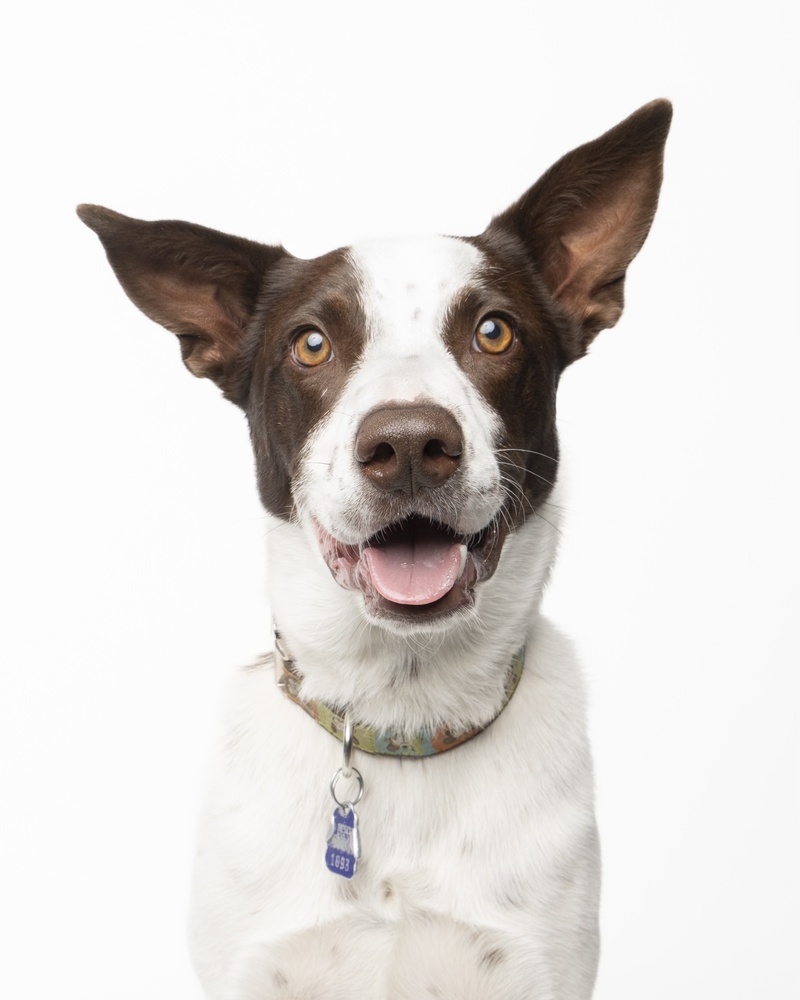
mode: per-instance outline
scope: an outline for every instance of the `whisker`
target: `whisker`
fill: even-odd
[[[559,535],[563,534],[561,528],[543,516],[537,509],[533,511],[534,516],[542,520],[550,526],[552,530],[556,532]]]
[[[498,465],[517,470],[525,474],[533,476],[548,485],[555,488],[556,483],[526,467],[510,461],[500,459],[502,460],[498,460]]]
[[[511,497],[513,495],[517,499],[521,501],[528,500],[520,483],[506,474],[501,472],[500,477],[501,484],[507,496]]]
[[[496,448],[495,451],[496,454],[512,452],[516,452],[522,454],[529,454],[538,456],[554,462],[558,462],[558,458],[535,450],[512,447],[508,447],[504,448]]]
[[[533,508],[526,496],[514,495],[507,491],[505,495],[508,501],[510,501],[511,507],[510,513],[517,517],[524,523],[527,518],[528,512],[532,512]],[[527,504],[528,510],[525,509]]]

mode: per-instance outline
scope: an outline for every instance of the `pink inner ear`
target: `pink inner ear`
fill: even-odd
[[[198,377],[209,376],[226,363],[237,346],[246,323],[246,317],[235,317],[225,308],[224,293],[216,283],[189,281],[173,274],[153,273],[140,278],[137,290],[141,302],[146,302],[150,307],[144,309],[158,322],[180,335],[196,336],[196,343],[185,356],[186,365]]]
[[[565,251],[547,272],[554,296],[570,314],[583,323],[587,333],[595,333],[616,323],[623,309],[623,280],[626,269],[641,247],[650,225],[654,208],[654,191],[649,172],[640,172],[608,193],[602,201],[579,210],[560,236],[559,242]]]
[[[218,285],[181,279],[171,274],[155,273],[140,281],[139,292],[142,297],[150,299],[152,312],[159,314],[159,321],[164,325],[181,332],[194,328],[216,338],[227,340],[235,338],[242,328],[225,310]]]
[[[553,293],[555,299],[560,302],[567,312],[582,322],[600,311],[598,303],[593,302],[593,293],[613,279],[613,274],[619,267],[619,258],[608,234],[614,223],[609,219],[603,228],[577,232],[561,240],[566,251],[560,273],[551,276],[560,281]],[[606,307],[604,318],[606,326],[614,325],[622,310],[621,306],[611,315]]]

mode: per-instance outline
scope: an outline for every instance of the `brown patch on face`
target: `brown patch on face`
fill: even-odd
[[[555,482],[558,464],[558,444],[556,430],[556,391],[560,375],[569,360],[563,345],[569,334],[569,322],[551,306],[548,295],[522,247],[515,241],[490,232],[468,240],[483,253],[486,263],[478,283],[452,304],[445,321],[444,337],[448,347],[483,397],[501,417],[504,431],[495,451],[507,493],[506,510],[514,526],[519,526],[547,500]],[[503,317],[514,330],[515,342],[505,353],[491,354],[482,352],[475,347],[475,330],[489,316]]]
[[[262,292],[261,302],[251,327],[251,341],[242,358],[239,379],[246,384],[244,409],[247,413],[256,460],[259,491],[264,506],[278,517],[289,518],[293,508],[291,485],[300,453],[312,429],[340,396],[350,372],[362,351],[366,336],[366,322],[359,302],[357,278],[346,251],[338,250],[313,260],[286,259],[272,270]],[[330,360],[315,367],[303,367],[292,359],[292,342],[299,331],[312,327],[321,330],[333,344]]]

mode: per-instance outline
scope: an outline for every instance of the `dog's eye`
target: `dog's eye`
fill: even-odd
[[[292,345],[292,356],[297,363],[305,367],[312,367],[321,365],[330,360],[333,355],[332,345],[328,337],[319,330],[312,328],[300,332],[295,338]]]
[[[473,343],[475,348],[482,353],[495,354],[500,354],[509,350],[514,343],[515,338],[513,330],[510,325],[504,318],[494,316],[485,318],[479,325],[476,330]]]

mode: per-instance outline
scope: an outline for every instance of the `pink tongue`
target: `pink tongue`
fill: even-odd
[[[367,547],[361,555],[373,585],[380,595],[391,602],[408,605],[422,605],[434,602],[449,592],[463,571],[467,553],[466,545],[454,543],[442,537],[424,536],[418,538],[393,540],[380,547]]]

